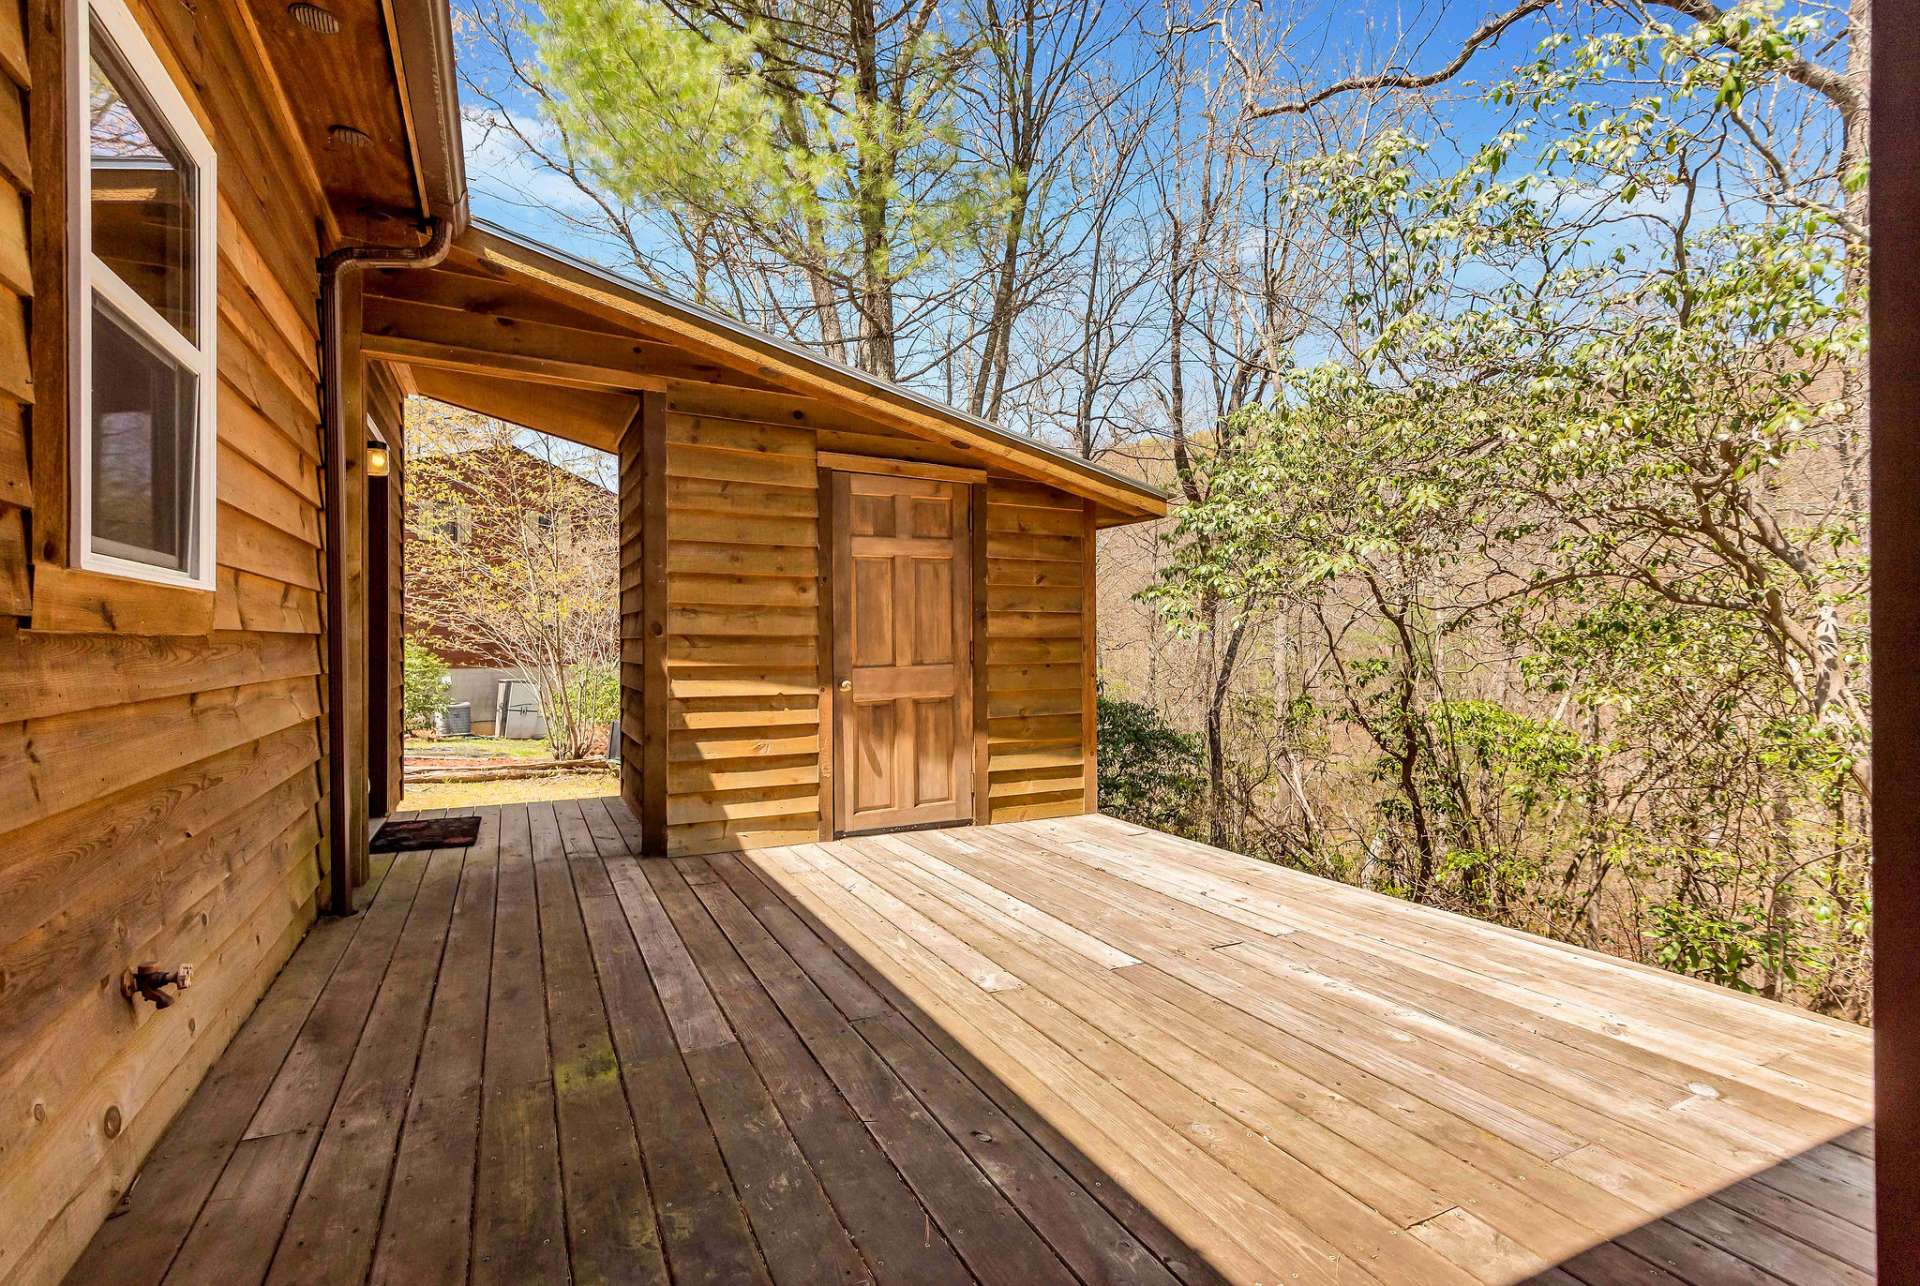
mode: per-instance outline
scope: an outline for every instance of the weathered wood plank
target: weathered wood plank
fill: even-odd
[[[271,1081],[333,971],[366,920],[327,920],[309,935],[146,1162],[121,1214],[104,1224],[70,1274],[75,1281],[112,1281],[132,1286],[148,1286],[159,1281],[190,1228]]]
[[[638,1141],[625,1098],[615,1051],[575,888],[576,875],[562,836],[559,816],[552,804],[529,805],[544,974],[569,1261],[575,1281],[667,1282],[668,1277]],[[596,852],[587,869],[601,869]]]
[[[835,1279],[866,1276],[845,1237],[851,1231],[873,1272],[884,1279],[921,1282],[964,1281],[968,1278],[953,1251],[928,1227],[928,1216],[861,1124],[861,1119],[826,1076],[675,870],[653,873],[672,909],[676,924],[742,1031],[749,1056],[780,1110],[796,1151],[762,1160],[782,1164],[792,1177],[781,1185],[809,1198],[797,1228],[787,1226],[778,1208],[764,1201],[754,1226],[772,1231],[768,1260],[776,1268],[806,1269],[814,1255],[834,1251],[824,1266]],[[823,1190],[834,1205],[811,1203]],[[811,1236],[796,1239],[791,1233],[810,1228]],[[703,865],[695,867],[708,880],[712,876]]]
[[[554,1104],[555,1090],[548,1038],[532,838],[526,805],[501,808],[495,921],[482,1090],[479,1164],[474,1193],[472,1281],[510,1284],[564,1278],[568,1268]]]
[[[616,896],[581,896],[584,923],[597,966],[612,1039],[640,1147],[649,1167],[647,1177],[662,1242],[676,1280],[718,1282],[763,1279],[765,1271],[712,1130],[705,1127],[700,1101],[676,1045],[675,1034],[624,909]],[[638,834],[617,854],[602,850],[610,878],[616,870],[632,870]]]
[[[426,865],[425,855],[414,853],[398,858],[381,889],[393,896],[377,899],[356,939],[360,949],[350,953],[328,981],[175,1260],[173,1272],[185,1280],[217,1276],[264,1277],[287,1218],[397,944]]]
[[[462,871],[462,849],[442,849],[429,858],[399,940],[292,1209],[266,1281],[289,1283],[355,1283],[364,1280],[372,1260],[393,1157],[397,1147]]]
[[[499,811],[484,809],[475,843],[465,851],[448,935],[411,1089],[403,1130],[394,1157],[386,1210],[406,1212],[404,1217],[382,1219],[369,1281],[400,1286],[415,1282],[465,1280],[468,1263],[499,853]]]
[[[166,1141],[155,1155],[173,1183],[103,1232],[91,1264],[135,1263],[127,1279],[204,1276],[278,1275],[359,1278],[370,1245],[378,1281],[567,1276],[581,1280],[1169,1280],[1715,1282],[1773,1279],[1865,1282],[1871,1265],[1871,1131],[1859,1062],[1868,1036],[1575,951],[1310,880],[1095,816],[799,845],[707,859],[638,860],[639,826],[616,799],[484,810],[482,840],[457,863],[404,855],[367,915],[337,927],[324,988],[302,955],[235,1050],[242,1067],[208,1079],[207,1137]],[[1633,1024],[1631,1046],[1596,1026],[1603,1012]],[[338,1257],[305,1259],[323,1228]],[[502,820],[507,867],[494,872]],[[378,1202],[390,1159],[394,1195]]]

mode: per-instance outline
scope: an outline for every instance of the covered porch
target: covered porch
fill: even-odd
[[[376,865],[366,913],[315,928],[153,1153],[142,1176],[75,1269],[73,1281],[1206,1281],[1865,1281],[1873,1271],[1870,1035],[1864,1030],[1547,941],[1299,874],[1097,816],[895,834],[740,853],[639,861],[640,826],[616,798],[485,809],[478,843]]]

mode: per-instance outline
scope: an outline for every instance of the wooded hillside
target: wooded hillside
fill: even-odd
[[[1858,1018],[1866,1018],[1869,692],[1865,648],[1865,10],[1803,4],[1518,0],[1507,9],[1441,5],[1412,19],[1311,0],[1273,6],[838,5],[770,16],[723,0],[677,5],[465,0],[468,90],[498,165],[491,193],[625,269],[848,361],[1168,486],[1184,507],[1166,528],[1102,537],[1101,681],[1114,713],[1104,762],[1147,775],[1104,783],[1112,798],[1213,842]]]

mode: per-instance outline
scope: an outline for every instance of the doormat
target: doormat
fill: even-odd
[[[480,820],[478,816],[465,816],[388,822],[374,835],[368,850],[374,853],[389,853],[413,850],[468,847],[476,841]]]

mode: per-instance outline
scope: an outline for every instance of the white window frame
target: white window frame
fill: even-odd
[[[73,410],[69,436],[72,508],[70,561],[76,568],[134,579],[211,591],[215,588],[217,491],[217,262],[218,190],[215,152],[204,131],[124,0],[69,0],[67,11],[69,42],[69,230],[74,239],[69,257],[69,393]],[[141,337],[181,363],[195,377],[195,486],[187,568],[175,569],[95,550],[92,527],[92,365],[94,301],[97,297],[126,319]],[[89,64],[95,23],[194,165],[195,328],[200,342],[195,345],[93,253],[91,165],[88,131]]]

